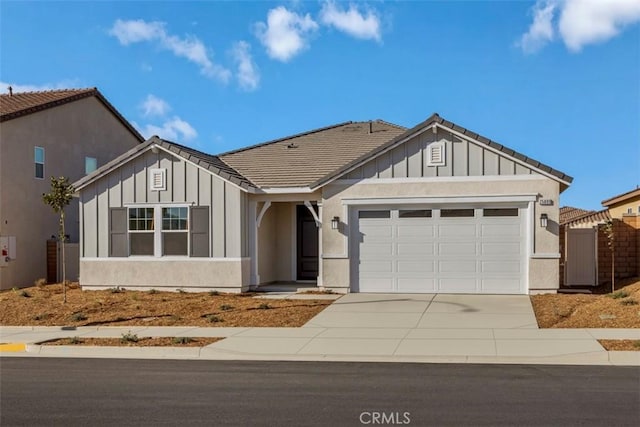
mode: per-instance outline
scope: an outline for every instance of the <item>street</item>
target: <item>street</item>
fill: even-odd
[[[476,425],[535,426],[570,425],[611,426],[640,425],[640,370],[636,367],[517,365],[473,365],[369,363],[263,362],[25,358],[1,358],[0,363],[0,423],[3,427],[22,425],[222,425],[253,426],[337,426],[384,425],[447,426]]]

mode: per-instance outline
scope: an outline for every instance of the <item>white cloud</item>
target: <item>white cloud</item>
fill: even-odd
[[[78,80],[66,80],[56,83],[46,83],[37,85],[31,84],[18,84],[14,82],[8,82],[0,81],[0,93],[4,94],[8,94],[8,87],[11,86],[14,93],[25,92],[31,92],[52,90],[67,89],[78,88],[79,84]]]
[[[268,11],[267,23],[260,22],[256,24],[256,34],[258,38],[265,47],[268,55],[272,58],[285,62],[298,54],[308,46],[308,38],[309,34],[318,29],[318,24],[307,14],[303,16],[289,10],[282,5]]]
[[[160,98],[150,93],[141,104],[140,107],[143,112],[143,116],[147,117],[158,116],[164,116],[170,111],[171,107],[167,102]]]
[[[522,36],[519,44],[525,52],[532,52],[538,50],[554,38],[554,34],[558,33],[568,49],[577,52],[587,45],[606,41],[616,36],[627,26],[640,22],[640,0],[538,0],[533,8],[534,19],[527,33]],[[559,13],[559,18],[555,21]]]
[[[376,11],[369,9],[365,13],[361,13],[358,7],[351,3],[348,10],[343,9],[336,5],[333,0],[328,0],[323,5],[320,14],[320,20],[324,25],[331,26],[352,36],[360,39],[381,41],[381,28],[379,16]]]
[[[552,24],[552,20],[557,6],[553,1],[538,1],[534,6],[532,10],[534,18],[532,23],[529,28],[528,32],[523,35],[519,43],[519,45],[525,53],[532,53],[537,51],[554,38],[554,29]]]
[[[198,135],[196,130],[187,122],[176,116],[173,117],[165,121],[162,125],[158,126],[153,124],[148,124],[143,127],[140,127],[134,124],[145,138],[149,138],[154,135],[156,135],[164,139],[177,142],[184,141],[188,141],[194,139]]]
[[[184,58],[200,67],[201,73],[208,77],[227,83],[231,76],[231,72],[225,68],[213,62],[210,58],[205,45],[196,36],[187,36],[183,38],[167,33],[164,23],[156,21],[151,22],[147,22],[143,20],[130,20],[126,21],[117,19],[112,27],[109,31],[109,34],[117,38],[120,43],[126,46],[130,44],[142,42],[157,42],[160,47],[170,51],[176,56]]]
[[[586,45],[605,41],[618,35],[626,26],[640,21],[640,0],[567,0],[564,4],[559,23],[559,31],[567,47],[573,51],[579,51]]]
[[[249,91],[253,91],[259,86],[260,78],[259,70],[252,58],[250,51],[251,47],[246,41],[239,41],[233,45],[231,53],[237,65],[237,77],[239,86],[243,89]]]

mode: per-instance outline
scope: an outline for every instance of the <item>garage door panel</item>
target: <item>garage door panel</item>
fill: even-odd
[[[481,273],[500,273],[505,275],[509,275],[518,274],[521,272],[520,261],[481,261]]]
[[[433,273],[435,270],[434,266],[435,262],[426,260],[424,261],[397,261],[397,270],[396,270],[399,274],[408,273]]]
[[[520,242],[490,242],[486,243],[481,243],[481,255],[496,256],[507,256],[511,257],[512,254],[521,254],[521,246],[522,246]]]
[[[375,257],[378,258],[386,256],[391,256],[393,252],[393,247],[392,243],[379,243],[368,243],[361,246],[361,258]]]
[[[476,289],[476,284],[477,282],[475,278],[441,278],[439,281],[438,291],[443,292],[462,292],[475,293]]]
[[[473,242],[466,243],[462,242],[451,242],[449,243],[440,243],[438,246],[438,254],[441,256],[476,256],[476,244]]]
[[[452,219],[447,220],[451,225],[440,225],[438,228],[438,234],[441,238],[464,237],[476,237],[476,224],[465,224],[461,222],[463,221]]]
[[[434,278],[422,278],[418,277],[410,278],[405,278],[399,277],[397,280],[397,292],[416,293],[431,293],[436,291],[435,281]]]
[[[520,224],[518,223],[511,224],[505,223],[500,224],[481,224],[481,232],[483,236],[493,236],[497,237],[506,236],[520,236]]]
[[[519,281],[511,279],[504,279],[493,278],[489,279],[481,279],[481,291],[485,293],[495,293],[500,294],[509,293],[513,294],[520,293]]]
[[[360,288],[361,291],[372,292],[394,292],[394,285],[393,287],[394,279],[391,277],[368,277],[364,276],[366,277],[361,277]]]
[[[389,225],[365,225],[360,227],[360,231],[362,235],[365,239],[368,238],[376,238],[380,237],[385,238],[391,237],[393,228]],[[371,219],[367,221],[372,221]]]
[[[415,257],[413,256],[422,257],[433,256],[435,252],[434,244],[429,242],[427,243],[397,243],[397,255],[402,256]]]
[[[360,269],[361,273],[393,273],[393,262],[386,260],[378,260],[374,262],[366,261],[362,261],[360,264]]]
[[[438,265],[440,273],[476,273],[477,269],[477,263],[475,259],[470,260],[461,260],[439,261]]]
[[[408,240],[412,241],[417,240],[423,240],[434,236],[434,227],[430,225],[397,225],[397,236],[404,241]]]

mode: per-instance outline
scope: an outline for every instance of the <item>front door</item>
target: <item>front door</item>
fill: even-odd
[[[318,229],[311,213],[307,207],[303,205],[297,205],[297,280],[316,280],[318,275]]]

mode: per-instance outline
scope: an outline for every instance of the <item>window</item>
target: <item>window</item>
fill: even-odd
[[[45,152],[44,148],[36,146],[34,150],[35,175],[36,178],[40,179],[44,179],[44,172]]]
[[[483,217],[505,217],[510,216],[508,217],[518,216],[518,208],[494,208],[490,209],[483,209]]]
[[[466,217],[474,217],[474,209],[442,209],[440,212],[440,216],[443,218]]]
[[[371,210],[373,211],[359,211],[358,214],[359,219],[360,218],[373,219],[379,219],[390,218],[390,211],[388,210],[381,210],[375,211]]]
[[[162,210],[162,255],[188,255],[188,207],[164,207]]]
[[[154,256],[154,208],[129,208],[129,255],[145,255]]]
[[[399,210],[399,218],[421,218],[432,217],[432,211],[430,210]]]
[[[629,214],[632,214],[633,212],[633,210],[630,206],[627,210],[628,215]]]
[[[85,157],[85,174],[89,174],[96,170],[97,168],[97,159],[95,158],[89,157]]]
[[[434,142],[427,146],[427,166],[445,166],[445,142]]]

